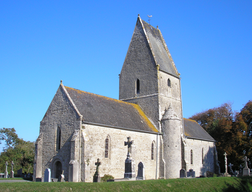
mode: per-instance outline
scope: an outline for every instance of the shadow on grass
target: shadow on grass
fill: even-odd
[[[234,192],[247,191],[245,192],[250,191],[252,191],[252,181],[250,177],[240,177],[242,178],[237,179],[239,178],[234,179],[238,182],[238,185],[235,186],[230,184],[227,182],[224,183],[228,186],[228,187],[222,191],[227,192]]]

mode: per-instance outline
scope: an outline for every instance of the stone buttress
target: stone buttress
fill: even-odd
[[[42,172],[43,174],[42,165],[42,154],[43,138],[43,133],[40,133],[39,136],[36,141],[35,146],[35,152],[34,163],[34,167],[33,180],[36,181],[42,181],[42,176],[43,178]]]

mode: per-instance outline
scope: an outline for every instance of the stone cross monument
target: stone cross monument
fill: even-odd
[[[244,161],[245,167],[243,169],[243,176],[249,176],[250,174],[250,168],[249,170],[247,162],[249,161],[249,157],[248,159],[246,155],[243,159]]]
[[[6,165],[5,173],[4,177],[7,178],[8,178],[8,172],[7,168],[8,166],[8,162],[6,160],[5,167]]]
[[[14,178],[14,171],[13,170],[14,164],[13,160],[11,163],[11,176],[9,177]]]
[[[60,176],[60,182],[65,182],[64,170],[63,170]]]
[[[135,173],[135,166],[134,161],[131,157],[131,145],[133,144],[133,140],[131,141],[130,142],[130,137],[127,137],[127,141],[124,142],[124,145],[128,147],[128,151],[126,160],[125,161],[125,169],[124,178],[135,178],[136,174]]]
[[[99,173],[99,166],[101,165],[101,161],[100,163],[99,159],[98,157],[97,162],[95,162],[96,167],[96,171],[93,177],[93,182],[100,182],[101,178],[100,180]]]
[[[229,177],[232,176],[228,174],[227,163],[227,153],[226,152],[222,155],[224,155],[225,163],[225,171],[224,175],[225,177]]]
[[[227,153],[225,151],[224,155],[225,163],[225,173],[229,173],[227,171]]]

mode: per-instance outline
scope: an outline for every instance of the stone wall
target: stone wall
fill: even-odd
[[[167,110],[170,104],[177,115],[178,115],[179,119],[182,119],[182,105],[181,94],[180,79],[164,72],[160,71],[159,72],[159,79],[158,77],[159,85],[159,92],[160,110],[163,114],[166,108]],[[171,85],[169,88],[168,84],[168,79],[170,79]]]
[[[125,169],[125,161],[127,154],[127,146],[124,146],[124,141],[127,141],[127,137],[130,136],[133,141],[132,152],[132,157],[135,163],[135,171],[137,177],[138,165],[141,161],[144,165],[145,171],[144,179],[155,179],[156,175],[156,145],[157,135],[153,134],[143,133],[111,128],[84,124],[82,129],[82,133],[84,137],[84,142],[85,150],[84,148],[85,174],[85,182],[92,182],[93,176],[96,170],[95,163],[99,157],[101,164],[99,168],[99,172],[101,177],[105,174],[109,174],[117,178],[123,178]],[[108,137],[110,141],[109,148],[109,154],[108,158],[105,158],[105,139]],[[151,160],[151,146],[153,141],[155,143],[154,156],[154,160]]]
[[[195,177],[203,176],[207,176],[205,173],[210,172],[214,173],[214,162],[215,164],[214,158],[214,154],[215,146],[214,142],[205,141],[201,140],[189,139],[185,139],[186,144],[185,149],[186,170],[187,171],[191,170],[192,168],[194,172],[195,170]],[[191,162],[191,149],[193,153],[193,161],[191,165]],[[202,150],[203,148],[203,152],[202,154]]]
[[[57,91],[43,119],[40,124],[40,133],[43,133],[42,159],[42,171],[43,175],[46,168],[50,168],[52,172],[52,177],[56,177],[56,163],[59,161],[62,165],[62,170],[64,170],[65,175],[65,179],[68,180],[68,169],[70,158],[70,152],[71,138],[73,133],[75,129],[80,129],[80,118],[74,109],[70,101],[64,91],[61,85]],[[59,150],[56,149],[57,135],[57,130],[59,127],[61,131],[60,148]]]

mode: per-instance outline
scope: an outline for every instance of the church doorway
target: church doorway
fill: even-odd
[[[55,178],[60,178],[60,177],[62,173],[62,165],[60,161],[56,161],[54,165],[54,170],[55,174],[54,172]]]

